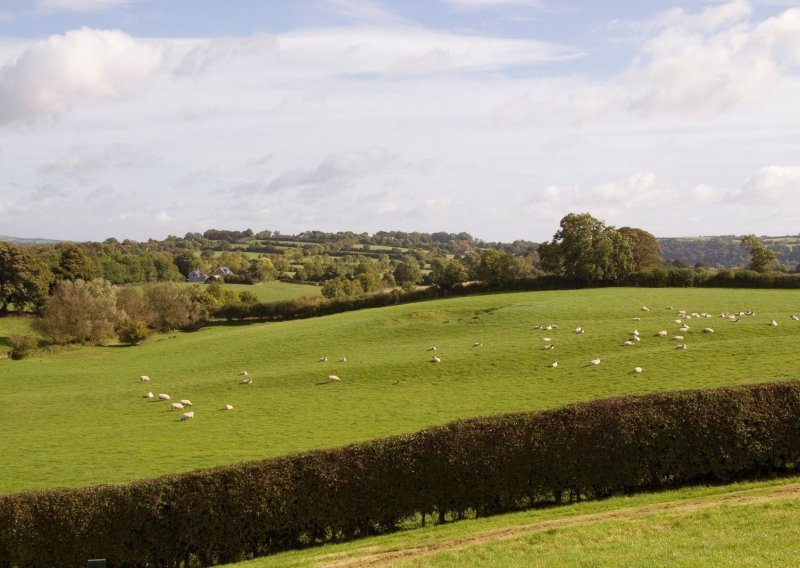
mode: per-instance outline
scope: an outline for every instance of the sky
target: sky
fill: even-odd
[[[74,240],[155,239],[212,229],[299,232],[306,230],[373,232],[382,230],[467,232],[486,241],[550,240],[565,214],[587,212],[610,225],[640,227],[660,237],[712,235],[796,235],[800,227],[800,0],[291,0],[0,0],[0,235]]]

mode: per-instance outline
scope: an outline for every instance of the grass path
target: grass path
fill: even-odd
[[[791,565],[800,537],[800,526],[793,520],[800,509],[800,479],[706,488],[694,488],[570,505],[565,507],[520,513],[457,523],[303,551],[293,552],[237,564],[238,568],[306,567],[341,568],[435,566],[667,566],[671,565],[710,566],[732,565],[729,555],[741,555],[741,565],[756,566]]]

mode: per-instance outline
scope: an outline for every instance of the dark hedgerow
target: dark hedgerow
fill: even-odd
[[[459,421],[409,434],[330,450],[318,451],[118,485],[0,496],[0,567],[83,567],[88,558],[103,557],[114,567],[162,566],[181,567],[209,566],[321,543],[394,531],[402,523],[422,517],[422,522],[442,522],[469,514],[483,516],[535,506],[700,483],[716,483],[800,471],[800,382],[789,382],[612,398],[540,412],[502,415]]]

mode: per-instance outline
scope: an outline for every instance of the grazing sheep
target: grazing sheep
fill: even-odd
[[[555,361],[548,367],[552,368],[556,368],[558,367],[558,363],[559,362]]]
[[[347,358],[344,356],[343,356],[338,359],[339,362],[345,363],[347,362]]]
[[[179,401],[181,402],[179,403],[186,407],[191,407],[192,405],[191,401],[187,399],[183,399]]]
[[[176,402],[171,404],[171,410],[180,410],[184,409],[184,405],[179,402]]]
[[[251,378],[246,378],[240,382],[240,384],[245,385],[249,385],[253,384],[253,379]]]
[[[154,398],[154,396],[152,392],[148,392],[144,397],[148,399]]]
[[[687,345],[685,344],[678,344],[677,346],[676,344],[676,349],[683,349],[683,350],[687,349]]]
[[[641,311],[645,312],[649,312],[650,311],[648,307],[646,306],[642,306]]]
[[[473,347],[482,347],[482,342],[477,342],[473,344]]]
[[[640,367],[635,367],[634,370],[635,373],[642,373],[643,371],[644,370]]]
[[[140,382],[148,382],[151,380],[149,376],[143,375],[141,376],[140,377]]]
[[[581,327],[577,327],[574,331],[573,329],[573,333],[577,334],[581,334],[585,333],[585,330]]]
[[[223,408],[224,410],[229,411],[234,409],[233,405],[229,404],[226,404]]]
[[[623,346],[631,346],[635,345],[635,342],[632,340],[628,340],[623,343]]]
[[[632,321],[641,321],[641,318],[639,317],[636,317],[632,318]]]
[[[634,329],[632,333],[632,335],[637,336],[641,335],[640,334],[638,330],[636,329]]]
[[[340,382],[341,380],[341,378],[335,375],[329,375],[328,377],[328,381],[331,382]]]
[[[600,358],[595,358],[591,360],[590,359],[590,364],[593,365],[599,365],[601,361]]]
[[[799,317],[796,315],[791,315],[791,319],[794,321],[800,321],[800,317]]]
[[[329,359],[325,356],[321,357],[320,357],[318,361],[321,362],[327,362],[328,360]]]
[[[778,324],[776,320],[772,319],[770,323],[770,326],[775,327],[777,327]]]
[[[630,338],[635,342],[640,342],[641,340],[641,339],[638,335],[634,335]]]
[[[548,344],[543,347],[544,350],[551,350],[555,348],[555,345],[553,344]]]
[[[438,363],[442,361],[441,360],[439,357],[435,356],[433,356],[430,361],[430,362],[434,363]]]
[[[684,340],[684,336],[682,335],[676,335],[672,338],[675,340],[681,341]]]
[[[678,329],[679,332],[684,333],[688,332],[690,328],[689,327],[688,325],[684,325]]]
[[[542,328],[542,325],[540,324],[535,324],[537,325],[533,325],[532,328],[533,330],[537,330]]]
[[[194,413],[195,412],[191,411],[190,412],[186,412],[182,414],[180,420],[183,421],[189,420],[194,418]]]
[[[438,349],[434,346],[432,346],[428,348],[427,351],[435,352]]]
[[[552,324],[545,327],[545,330],[550,331],[554,330],[558,330],[558,326],[553,324]]]
[[[667,330],[660,330],[656,335],[660,337],[664,337],[667,336],[668,333]]]
[[[161,393],[157,395],[159,400],[170,400],[170,395],[163,393]]]
[[[712,328],[708,327],[707,327],[702,330],[704,334],[705,333],[714,333],[714,331]]]
[[[249,373],[245,370],[243,370],[239,372],[239,376],[244,376],[245,378],[248,374]]]
[[[544,342],[548,342],[552,341],[552,339],[548,337],[544,337],[543,340]]]

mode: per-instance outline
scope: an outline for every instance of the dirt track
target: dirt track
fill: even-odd
[[[606,512],[576,516],[510,527],[504,529],[482,532],[469,537],[463,537],[433,544],[399,549],[383,550],[379,547],[371,547],[360,549],[360,553],[368,553],[356,558],[334,559],[340,554],[329,554],[319,557],[317,566],[324,568],[360,568],[386,565],[398,560],[406,560],[421,557],[442,551],[459,549],[491,542],[505,540],[550,529],[576,526],[610,520],[621,520],[638,518],[657,513],[670,512],[687,512],[729,505],[747,505],[800,497],[800,482],[764,490],[747,490],[737,493],[694,499],[682,500],[636,507],[628,507]]]

